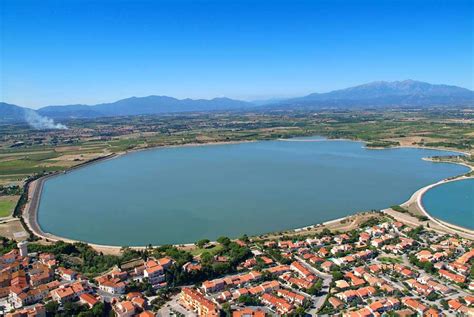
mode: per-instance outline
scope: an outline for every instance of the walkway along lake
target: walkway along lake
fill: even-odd
[[[456,154],[451,152],[424,149],[404,148],[377,150],[366,149],[362,142],[319,140],[312,142],[267,141],[236,144],[163,148],[137,152],[111,159],[50,178],[44,184],[38,214],[38,221],[43,231],[67,238],[108,245],[137,245],[190,243],[202,238],[214,239],[222,235],[237,237],[245,233],[251,235],[305,226],[345,216],[358,211],[384,208],[404,202],[417,189],[445,178],[467,172],[468,168],[462,165],[424,161],[424,157]]]

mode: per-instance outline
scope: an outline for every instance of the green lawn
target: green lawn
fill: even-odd
[[[199,255],[206,251],[209,252],[214,255],[220,251],[223,247],[223,246],[219,244],[209,248],[197,248],[190,251],[193,256]]]
[[[384,263],[401,264],[403,262],[401,258],[399,257],[379,257],[378,260]]]
[[[0,197],[0,217],[6,217],[10,215],[13,211],[19,198],[19,196],[4,196]]]

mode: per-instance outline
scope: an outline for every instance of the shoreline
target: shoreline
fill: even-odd
[[[428,218],[442,227],[453,230],[460,231],[467,234],[474,236],[474,230],[469,228],[447,222],[432,216],[428,212],[425,208],[422,201],[423,197],[429,190],[433,188],[447,183],[471,179],[474,179],[474,175],[469,177],[463,175],[452,179],[445,179],[433,184],[431,184],[420,189],[412,195],[412,196],[405,204],[409,202],[413,202],[415,200],[418,207],[422,214]]]
[[[20,217],[24,222],[30,232],[35,236],[45,240],[53,242],[62,241],[70,243],[85,243],[97,250],[106,251],[120,252],[123,246],[105,245],[92,243],[59,236],[43,231],[38,221],[38,210],[44,182],[51,178],[97,163],[112,159],[118,158],[124,155],[149,150],[163,149],[170,148],[237,144],[264,141],[268,140],[243,140],[241,141],[223,141],[204,143],[194,143],[170,145],[165,145],[135,149],[127,151],[109,154],[83,163],[70,168],[64,171],[49,174],[32,181],[28,187],[28,200]],[[451,181],[470,178],[474,177],[465,177],[464,175],[455,176],[455,179],[445,179],[433,184],[424,187],[415,192],[403,205],[413,201],[412,199],[418,194],[421,203],[421,197],[426,191],[435,186]],[[312,228],[325,226],[345,220],[356,215],[357,211],[353,213],[343,217],[299,228],[285,230],[297,232],[306,230]],[[336,139],[326,139],[304,140],[277,139],[269,141],[310,142],[333,141],[350,141],[368,143],[362,140]],[[380,149],[403,148],[408,148],[427,149],[441,151],[460,153],[466,155],[470,155],[469,153],[445,149],[440,149],[415,146],[399,146],[395,147],[381,148]],[[429,215],[421,205],[420,210],[431,220],[450,230],[464,231],[470,229],[459,227],[456,229],[451,228]],[[474,169],[470,166],[463,163],[453,162],[438,162],[440,163],[449,163],[467,166],[472,172]],[[139,250],[145,249],[149,246],[127,246],[132,249]],[[174,244],[174,246],[194,246],[194,243],[186,243],[184,244]],[[371,150],[379,150],[379,148],[368,148],[364,144],[363,148]],[[471,233],[474,239],[474,231]],[[427,159],[427,161],[437,162]],[[449,225],[456,227],[456,225]]]

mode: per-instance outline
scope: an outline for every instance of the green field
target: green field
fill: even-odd
[[[399,264],[401,264],[403,262],[401,258],[399,257],[379,257],[379,260],[384,263]]]
[[[0,217],[6,217],[10,215],[15,207],[19,196],[0,196]]]
[[[197,248],[192,250],[191,253],[194,256],[202,254],[204,252],[208,252],[214,255],[221,251],[223,248],[223,246],[219,244],[208,248]]]
[[[474,113],[468,109],[435,108],[431,109],[402,109],[314,110],[296,108],[288,111],[188,113],[169,115],[159,115],[66,120],[69,130],[34,130],[25,125],[14,125],[0,124],[0,135],[4,136],[0,142],[0,185],[23,180],[33,174],[67,169],[73,166],[104,155],[143,148],[194,143],[264,140],[316,135],[332,138],[338,138],[367,141],[367,147],[416,146],[424,146],[455,150],[461,150],[472,154],[474,150]],[[473,159],[467,157],[451,159],[471,164]],[[21,145],[16,144],[18,140],[23,140]]]

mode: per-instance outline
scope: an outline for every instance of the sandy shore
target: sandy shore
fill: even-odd
[[[43,231],[38,222],[38,209],[44,182],[48,179],[63,174],[62,172],[52,174],[48,175],[31,182],[28,188],[28,201],[23,211],[22,216],[26,225],[33,234],[40,238],[53,242],[62,241],[71,243],[82,242],[86,243],[98,251],[110,254],[119,254],[122,246],[116,246],[96,244],[57,236]],[[139,149],[113,154],[70,168],[66,172],[85,167],[90,165],[119,157],[123,155],[140,151],[151,150],[162,148],[205,146],[235,144],[254,142],[258,141],[238,141],[202,143],[192,143],[180,145],[170,145]],[[418,202],[420,210],[431,220],[446,228],[450,232],[454,233],[461,231],[466,234],[472,235],[474,240],[474,231],[456,226],[451,224],[447,224],[429,215],[423,207],[421,203],[421,198],[424,193],[431,188],[449,181],[454,181],[460,178],[449,180],[443,180],[434,184],[422,188],[413,194],[411,198],[402,205],[404,205],[415,200]],[[354,215],[354,214],[343,217],[318,224],[290,230],[297,232],[307,230],[308,228],[323,227],[346,220]],[[316,139],[312,140],[294,140],[292,141],[305,142],[336,141],[354,141],[354,140],[336,139]],[[134,249],[145,249],[147,246],[129,246]],[[189,244],[179,244],[176,246],[192,246],[195,244],[191,243]],[[461,164],[473,169],[466,164],[453,162],[446,162],[448,163]],[[422,148],[426,149],[426,147],[410,146],[412,148]],[[289,141],[289,139],[276,139],[280,141]],[[442,149],[433,149],[443,151],[454,151]],[[468,155],[470,154],[457,151],[459,153]],[[403,148],[406,146],[394,147],[397,148]],[[365,141],[355,140],[360,143]]]
[[[416,202],[418,208],[421,213],[432,221],[454,233],[462,232],[471,236],[472,239],[474,239],[474,230],[456,225],[443,221],[432,216],[428,213],[424,207],[422,202],[423,196],[427,191],[437,186],[451,182],[464,180],[469,179],[473,179],[474,177],[461,176],[453,179],[446,179],[433,184],[427,186],[420,189],[412,195],[412,197],[405,203],[403,205],[409,204],[411,202]]]

